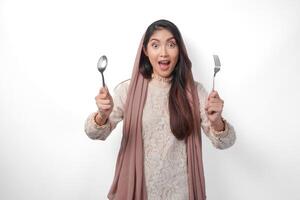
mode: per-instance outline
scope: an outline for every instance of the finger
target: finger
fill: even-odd
[[[225,102],[221,99],[216,98],[212,98],[208,100],[208,103],[218,103],[222,104]]]
[[[212,107],[210,107],[209,109],[208,107],[207,113],[210,115],[217,113],[220,113],[220,110],[216,108]]]
[[[208,99],[213,98],[215,94],[216,91],[214,90],[210,92],[208,96]]]
[[[111,101],[108,99],[99,99],[98,98],[97,103],[105,105],[111,105]]]
[[[104,99],[108,97],[108,96],[107,92],[102,92],[104,93],[100,93],[99,96],[100,98]]]
[[[222,109],[223,108],[223,104],[221,103],[209,103],[207,107],[208,108],[215,108],[220,109],[218,108]]]
[[[101,87],[99,91],[99,94],[103,95],[104,97],[109,96],[110,96],[110,94],[107,87],[105,86],[106,87]]]
[[[105,105],[101,104],[100,107],[102,110],[109,110],[111,107],[111,105]]]
[[[107,92],[106,87],[101,87],[99,91],[99,94]]]
[[[213,91],[209,94],[208,99],[215,98],[220,98],[218,92],[214,90],[215,91]]]
[[[103,94],[98,94],[95,98],[96,101],[103,100],[110,100],[108,96],[107,98],[107,95]]]
[[[207,110],[210,109],[214,109],[216,111],[221,112],[223,109],[223,105],[221,104],[212,104],[208,106]]]
[[[107,87],[106,85],[104,89],[105,89],[106,96],[111,97],[111,95]]]
[[[212,115],[216,113],[216,111],[210,110],[208,110],[207,113],[208,115]]]
[[[222,106],[225,104],[221,101],[214,101],[212,100],[208,102],[207,105],[208,107],[213,106]]]
[[[109,91],[107,89],[107,97],[111,99],[112,99],[112,97]]]

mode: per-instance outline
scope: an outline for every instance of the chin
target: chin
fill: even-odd
[[[162,77],[167,78],[173,75],[172,74],[172,73],[174,69],[173,67],[172,69],[164,70],[159,69],[157,72],[159,72],[157,74]]]
[[[170,77],[172,73],[173,72],[166,71],[162,71],[164,72],[160,72],[159,75],[160,76],[166,78]]]

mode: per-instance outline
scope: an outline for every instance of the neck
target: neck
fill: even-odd
[[[168,77],[164,77],[157,75],[159,74],[152,73],[151,77],[153,77],[151,78],[157,80],[161,82],[170,83],[173,77],[172,76]]]

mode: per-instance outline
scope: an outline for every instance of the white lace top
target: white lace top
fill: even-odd
[[[182,141],[175,138],[170,129],[168,106],[168,94],[170,87],[170,83],[162,80],[152,79],[149,83],[147,97],[142,118],[144,153],[144,169],[148,200],[188,200],[187,164],[186,144]],[[115,90],[114,98],[114,108],[106,124],[102,126],[98,126],[94,120],[95,113],[91,114],[86,121],[85,126],[85,130],[88,136],[92,139],[96,139],[105,140],[110,133],[123,118],[124,107],[130,80],[121,83]],[[212,129],[205,113],[204,107],[207,96],[207,93],[200,83],[196,83],[200,102],[201,126],[205,133],[216,148],[223,149],[227,148],[233,145],[235,141],[235,132],[233,128],[229,123],[225,121],[225,131],[221,132],[217,132]]]

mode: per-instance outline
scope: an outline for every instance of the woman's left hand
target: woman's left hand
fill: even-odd
[[[212,91],[209,95],[206,102],[205,108],[206,114],[210,122],[212,127],[217,131],[221,131],[224,130],[225,125],[222,119],[222,114],[224,103],[224,102],[220,97],[217,91]]]

